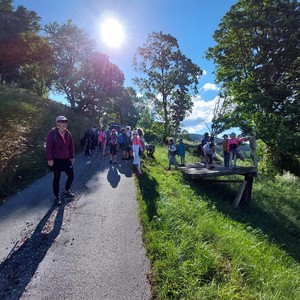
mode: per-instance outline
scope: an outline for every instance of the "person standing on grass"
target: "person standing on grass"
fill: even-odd
[[[138,176],[142,175],[141,166],[140,152],[143,151],[143,147],[139,137],[138,134],[137,130],[134,130],[132,133],[132,146],[133,160],[132,164],[136,166],[138,172],[135,174]]]
[[[173,163],[176,169],[177,169],[178,165],[176,159],[176,155],[177,149],[175,145],[174,146],[174,142],[173,139],[169,139],[168,145],[169,144],[168,150],[168,154],[169,160],[168,170],[171,170],[171,166]]]
[[[68,119],[64,116],[58,116],[56,119],[56,127],[54,128],[48,133],[46,145],[46,157],[48,165],[53,172],[54,176],[53,181],[53,190],[55,198],[55,203],[60,206],[61,202],[61,199],[59,191],[60,190],[59,186],[60,182],[61,172],[65,172],[67,175],[67,180],[65,184],[65,188],[63,194],[64,197],[68,198],[72,198],[75,196],[70,190],[72,184],[74,179],[74,175],[73,166],[75,158],[74,153],[74,146],[73,139],[71,133],[67,129]]]
[[[182,140],[183,139],[179,139],[178,150],[178,155],[180,158],[180,160],[181,166],[185,166],[185,153],[186,147]]]

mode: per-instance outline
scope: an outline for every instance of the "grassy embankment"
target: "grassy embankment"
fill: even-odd
[[[144,229],[144,239],[152,267],[150,277],[153,284],[153,293],[156,299],[231,299],[300,299],[300,222],[299,218],[300,196],[300,179],[287,174],[274,180],[270,180],[259,177],[255,179],[251,207],[246,210],[233,210],[230,205],[238,189],[237,185],[212,184],[200,185],[194,182],[185,181],[180,171],[173,170],[167,171],[166,148],[157,148],[154,159],[146,158],[143,163],[144,176],[138,179],[140,212]],[[195,159],[188,156],[188,160]]]
[[[46,166],[44,146],[45,139],[49,131],[55,124],[55,117],[58,115],[66,115],[70,121],[67,128],[72,132],[76,148],[79,149],[79,140],[90,124],[90,120],[80,114],[75,112],[65,105],[46,99],[40,98],[33,94],[25,90],[15,89],[9,88],[4,85],[0,85],[0,147],[1,151],[0,156],[0,203],[3,198],[15,192],[36,178],[41,177],[46,170]]]

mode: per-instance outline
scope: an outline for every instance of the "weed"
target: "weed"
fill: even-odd
[[[209,189],[197,186],[194,182],[185,181],[180,171],[165,171],[168,164],[165,148],[157,147],[155,155],[155,163],[144,160],[145,177],[139,180],[139,194],[140,212],[144,228],[144,238],[148,254],[152,263],[151,276],[154,297],[160,299],[300,299],[300,270],[297,256],[293,249],[299,247],[299,239],[293,238],[287,243],[288,239],[284,239],[286,252],[282,250],[282,246],[278,242],[283,234],[288,235],[292,231],[296,232],[299,227],[299,187],[296,183],[290,184],[284,184],[287,176],[270,182],[259,178],[254,185],[253,203],[248,211],[232,210],[230,201],[223,201],[224,195],[224,185],[216,185]],[[153,213],[149,218],[149,198],[156,209],[150,209]],[[225,188],[234,195],[234,185]],[[280,198],[279,188],[286,195]],[[270,227],[268,221],[273,221]],[[277,219],[277,226],[273,224]],[[147,193],[143,192],[148,187]],[[283,225],[288,221],[288,226]],[[297,195],[297,199],[291,195]]]

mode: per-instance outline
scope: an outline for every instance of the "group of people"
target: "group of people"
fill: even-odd
[[[96,127],[90,127],[86,132],[84,136],[81,140],[81,145],[85,145],[85,155],[88,157],[92,156],[92,152],[96,150],[97,144],[102,157],[107,156],[107,148],[109,148],[110,163],[117,164],[117,154],[119,150],[122,151],[122,160],[132,160],[132,163],[136,169],[136,175],[141,176],[142,175],[140,154],[146,149],[152,155],[156,147],[148,145],[145,145],[145,142],[143,130],[139,128],[131,131],[130,125],[120,130],[119,134],[115,128],[107,129],[104,125],[98,132]],[[75,196],[70,189],[74,179],[74,175],[73,166],[75,158],[73,137],[67,128],[68,120],[65,116],[58,116],[56,119],[56,126],[50,130],[47,137],[46,148],[46,157],[49,168],[54,173],[53,182],[53,191],[56,204],[61,204],[61,196],[59,192],[59,185],[61,172],[65,172],[67,175],[67,179],[62,197],[71,198]]]
[[[178,155],[180,159],[180,166],[185,166],[185,157],[186,147],[182,140],[183,139],[179,139],[179,144],[177,145],[175,145],[174,141],[171,137],[168,141],[168,170],[171,170],[171,167],[173,164],[176,170],[178,166],[178,164],[176,160],[176,155]]]
[[[238,158],[242,159],[242,156],[239,154],[238,149],[239,144],[247,140],[247,138],[241,138],[237,137],[236,133],[232,132],[229,137],[227,133],[223,135],[223,139],[221,143],[223,152],[224,166],[226,168],[232,169],[232,167],[236,167]],[[214,136],[211,136],[206,132],[198,147],[200,155],[200,161],[205,164],[208,169],[214,168],[213,158],[216,152],[215,149],[215,141]]]
[[[237,166],[237,159],[243,160],[243,156],[239,153],[238,148],[241,143],[248,140],[248,138],[237,137],[236,133],[232,132],[229,136],[226,134],[223,135],[223,139],[221,143],[218,144],[222,145],[224,163],[224,167],[231,169]],[[210,169],[214,169],[214,158],[216,154],[216,148],[215,139],[213,135],[209,136],[209,132],[206,132],[197,148],[200,158],[200,162],[203,163],[206,168]],[[176,169],[178,166],[176,159],[176,155],[178,155],[180,159],[180,165],[183,166],[185,165],[185,153],[186,149],[185,145],[182,141],[182,139],[179,140],[179,144],[175,145],[174,141],[172,138],[168,140],[168,153],[169,161],[168,170],[170,170],[172,165],[174,165]]]
[[[85,146],[85,154],[87,157],[91,156],[93,151],[98,147],[102,157],[107,156],[107,148],[109,148],[110,163],[117,164],[117,153],[122,150],[122,160],[132,160],[132,163],[136,169],[136,176],[142,175],[140,154],[145,150],[151,155],[155,152],[155,146],[150,145],[146,145],[143,130],[139,128],[132,131],[130,126],[122,128],[119,133],[115,128],[108,129],[104,125],[98,132],[96,127],[90,127],[81,140],[81,144]],[[65,116],[58,116],[56,119],[56,126],[50,130],[47,137],[46,148],[46,156],[48,165],[54,175],[53,180],[53,191],[57,205],[61,203],[61,198],[59,192],[59,184],[61,172],[65,172],[67,175],[63,196],[67,198],[72,198],[75,196],[70,190],[74,177],[73,166],[75,158],[73,138],[70,132],[67,128],[68,120]],[[238,150],[239,144],[247,140],[247,138],[239,138],[233,131],[229,138],[227,134],[223,134],[223,139],[221,143],[223,149],[224,167],[229,168],[236,167],[237,158],[240,157]],[[215,144],[214,137],[205,133],[198,148],[200,155],[201,162],[209,169],[214,168],[213,158],[215,154]],[[172,138],[168,140],[168,171],[173,164],[177,169],[178,165],[176,158],[177,154],[180,158],[180,165],[185,166],[185,157],[186,147],[181,138],[176,146]]]

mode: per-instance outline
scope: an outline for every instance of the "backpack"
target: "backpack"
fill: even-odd
[[[211,154],[212,154],[212,149],[210,143],[208,143],[204,145],[203,148],[204,153]]]
[[[115,134],[111,134],[110,137],[110,144],[114,145],[118,143],[117,142],[118,136]]]

